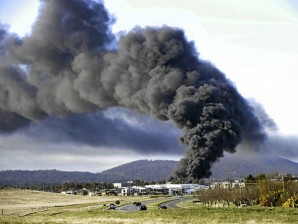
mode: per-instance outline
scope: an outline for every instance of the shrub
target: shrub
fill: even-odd
[[[291,208],[289,207],[296,208],[298,207],[298,197],[293,196],[291,197],[286,201],[283,203],[282,207]]]

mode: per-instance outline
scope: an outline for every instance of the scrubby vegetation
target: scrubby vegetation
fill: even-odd
[[[232,204],[239,206],[244,205],[252,206],[257,205],[267,207],[298,207],[298,196],[297,198],[298,190],[298,183],[296,178],[294,178],[290,175],[277,175],[266,176],[265,174],[261,174],[255,177],[250,175],[245,178],[245,187],[227,188],[216,187],[212,189],[198,191],[197,194],[198,199],[206,206],[211,207],[218,207],[220,206],[224,207],[228,207]]]

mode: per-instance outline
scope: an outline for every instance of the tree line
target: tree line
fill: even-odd
[[[78,190],[86,189],[90,191],[99,191],[111,189],[115,189],[113,183],[109,182],[63,182],[65,183],[57,184],[52,184],[54,185],[47,184],[41,185],[43,184],[30,184],[23,186],[0,185],[0,189],[8,188],[12,188],[11,187],[24,189],[41,191],[54,192],[58,193],[63,191]],[[162,184],[166,183],[166,180],[154,181],[144,181],[139,179],[135,179],[137,180],[130,181],[128,185],[131,186],[141,186],[157,184]]]
[[[66,183],[51,185],[48,184],[44,185],[28,185],[24,187],[14,187],[24,189],[42,191],[59,193],[63,191],[87,189],[91,191],[98,191],[102,190],[111,189],[114,187],[112,183],[98,182],[87,182],[83,183],[71,182],[64,182]],[[1,188],[10,188],[10,186],[4,186],[1,186]]]
[[[220,188],[219,186],[205,190],[198,191],[197,194],[198,199],[206,206],[212,207],[225,206],[229,207],[232,204],[239,206],[244,205],[252,206],[257,205],[269,207],[298,207],[298,185],[297,178],[292,177],[290,174],[285,175],[279,174],[274,176],[270,175],[266,176],[265,174],[260,174],[257,176],[250,175],[244,178],[245,187],[226,188]]]

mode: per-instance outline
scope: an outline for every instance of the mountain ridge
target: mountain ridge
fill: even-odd
[[[0,186],[7,186],[26,187],[29,186],[58,185],[67,182],[75,182],[79,183],[88,182],[125,182],[130,180],[155,181],[166,180],[174,169],[178,161],[170,160],[139,160],[128,163],[97,173],[73,171],[45,170],[37,170],[33,171],[23,170],[12,170],[0,171]],[[222,158],[214,164],[211,170],[213,174],[210,178],[219,180],[228,179],[236,179],[243,178],[249,174],[256,175],[263,173],[268,174],[276,172],[285,173],[290,173],[295,176],[298,175],[298,163],[282,158],[270,158],[256,157],[247,159],[233,156],[227,156]]]

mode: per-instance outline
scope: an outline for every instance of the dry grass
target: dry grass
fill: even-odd
[[[182,202],[178,204],[185,208],[177,209],[169,209],[163,210],[157,209],[158,202],[152,202],[148,207],[148,211],[124,212],[107,210],[102,204],[107,203],[122,199],[121,204],[125,204],[134,201],[141,200],[141,198],[135,197],[120,197],[108,196],[92,198],[88,196],[79,196],[40,192],[36,192],[21,190],[5,190],[0,192],[0,208],[12,209],[17,207],[20,209],[14,209],[14,215],[8,215],[0,216],[0,223],[16,223],[20,224],[29,223],[41,224],[48,223],[95,224],[95,223],[104,224],[111,224],[115,223],[120,224],[136,224],[140,223],[145,224],[179,224],[202,223],[236,223],[250,224],[261,223],[297,223],[298,217],[298,209],[253,207],[239,208],[234,207],[226,208],[208,208],[192,202]],[[37,205],[45,208],[36,210],[31,210]]]
[[[0,216],[3,208],[4,215],[9,215],[13,214],[22,215],[55,207],[59,207],[70,206],[69,209],[74,210],[81,209],[82,206],[75,207],[74,205],[84,205],[84,208],[89,208],[101,206],[105,203],[113,203],[117,200],[119,200],[123,203],[127,203],[133,200],[137,200],[136,198],[126,197],[124,198],[120,196],[96,196],[94,197],[78,195],[71,195],[55,193],[37,191],[18,189],[0,189]]]
[[[111,200],[111,196],[99,196],[95,197],[76,195],[70,195],[55,193],[35,191],[28,190],[16,189],[5,190],[1,189],[0,192],[0,209],[19,208],[17,207],[26,208],[48,207],[69,205],[78,204],[90,203],[99,202],[105,202]],[[113,197],[112,201],[117,200],[122,200],[119,196],[118,198]]]

